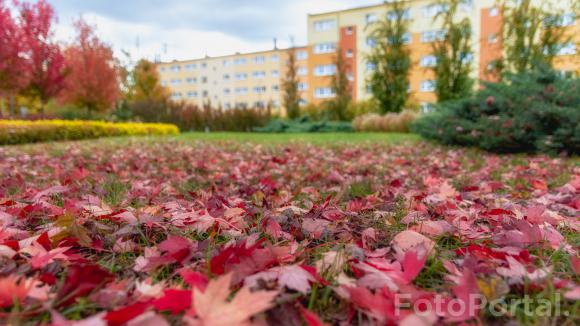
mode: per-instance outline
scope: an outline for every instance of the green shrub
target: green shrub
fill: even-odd
[[[269,122],[266,126],[262,127],[254,128],[254,131],[268,133],[300,133],[323,132],[352,132],[352,127],[350,122],[328,121],[313,121],[307,116],[302,117],[302,118],[294,120],[285,120],[275,119]]]
[[[354,119],[352,123],[353,128],[355,131],[374,132],[393,132],[408,133],[410,130],[410,124],[418,118],[419,114],[409,110],[405,110],[400,113],[388,113],[384,115],[380,115],[376,113],[365,114]]]
[[[263,126],[271,120],[272,115],[270,108],[240,108],[224,109],[207,106],[201,107],[194,105],[182,103],[168,102],[156,102],[142,101],[128,104],[126,111],[131,120],[137,120],[147,122],[156,122],[171,123],[177,125],[181,130],[194,131],[203,131],[207,129],[214,131],[250,131],[255,127]]]
[[[412,129],[423,136],[447,144],[479,147],[489,151],[500,152],[534,152],[580,154],[580,79],[566,79],[548,68],[539,68],[535,71],[519,74],[507,74],[501,83],[488,83],[472,97],[460,100],[441,103],[434,113],[425,116],[414,123]]]
[[[350,118],[353,119],[357,117],[372,113],[379,113],[379,104],[376,99],[370,99],[368,100],[354,102],[354,101],[350,103],[347,109],[347,113]]]
[[[179,130],[176,126],[168,124],[119,123],[114,123],[98,121],[81,121],[47,120],[28,121],[20,120],[0,120],[0,145],[31,143],[47,141],[74,140],[114,136],[157,135],[169,135],[178,134]]]

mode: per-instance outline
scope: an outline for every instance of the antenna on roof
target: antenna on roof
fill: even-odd
[[[275,38],[273,39],[274,45],[274,50],[277,50],[278,49],[277,44],[277,38]]]
[[[289,37],[290,39],[290,44],[291,48],[294,48],[295,47],[294,40],[294,36],[290,35]]]

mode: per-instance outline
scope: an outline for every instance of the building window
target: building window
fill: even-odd
[[[208,82],[208,78],[206,77],[202,77],[201,79],[201,83],[205,84],[206,83]]]
[[[161,86],[167,86],[167,81],[163,80],[161,82]]]
[[[378,15],[375,13],[368,13],[370,14],[366,14],[366,22],[367,24],[371,24],[377,22],[378,20]]]
[[[297,74],[301,76],[305,76],[308,75],[308,68],[306,67],[299,67],[297,71]]]
[[[300,99],[299,101],[299,105],[302,106],[307,105],[308,103],[308,101],[304,99]]]
[[[335,96],[335,93],[333,89],[329,87],[324,87],[320,88],[316,88],[315,91],[314,96],[317,98],[331,98]]]
[[[432,112],[434,108],[432,104],[427,102],[422,102],[420,105],[421,111],[424,113],[428,113]]]
[[[448,5],[444,4],[432,4],[423,8],[423,16],[426,17],[434,17],[439,14],[447,11],[448,9]]]
[[[495,7],[494,7],[489,10],[489,16],[494,17],[498,16],[499,14],[499,8]]]
[[[232,64],[231,60],[225,59],[223,61],[223,66],[228,67],[226,66],[231,66]]]
[[[274,53],[271,57],[271,61],[274,62],[278,62],[279,60],[279,55],[275,54]]]
[[[314,31],[317,32],[325,31],[334,29],[336,26],[336,20],[332,19],[328,19],[330,20],[325,20],[315,21],[314,24]]]
[[[257,71],[253,72],[253,78],[258,79],[262,79],[266,77],[266,72],[264,71]]]
[[[349,50],[346,50],[345,56],[348,58],[352,58],[354,55],[354,53],[352,49],[347,49]]]
[[[172,92],[171,98],[175,100],[183,98],[182,97],[182,93],[180,92],[174,92],[173,94]]]
[[[196,68],[196,64],[192,63],[193,64],[186,64],[185,66],[185,70],[188,71],[194,70]]]
[[[224,74],[223,77],[224,80],[229,80],[230,79],[230,75],[228,74]]]
[[[316,44],[314,47],[314,53],[318,54],[329,53],[333,53],[336,51],[336,47],[335,43],[319,43],[321,44]]]
[[[170,82],[171,85],[174,86],[180,85],[182,82],[182,80],[180,79],[172,79]]]
[[[240,65],[245,64],[247,63],[247,59],[245,58],[238,58],[234,59],[234,61],[235,66],[236,65]]]
[[[553,16],[546,18],[544,22],[544,26],[549,27],[565,27],[575,25],[576,21],[576,15],[573,13],[567,13],[557,16]]]
[[[279,85],[273,85],[272,87],[272,91],[276,92],[280,90],[280,89]]]
[[[423,67],[432,67],[436,65],[437,63],[437,58],[433,55],[429,55],[421,57],[420,62],[420,66]]]
[[[350,81],[354,81],[354,76],[352,72],[348,72],[347,75],[347,79]]]
[[[253,58],[253,62],[256,64],[260,64],[265,63],[265,56],[256,56]]]
[[[497,35],[495,34],[490,34],[488,37],[488,42],[489,44],[493,44],[497,43]]]
[[[570,42],[568,43],[559,45],[558,48],[556,55],[560,56],[571,55],[575,55],[577,52],[575,43]]]
[[[298,84],[298,90],[300,91],[304,91],[308,90],[308,84],[303,82]]]
[[[442,30],[435,30],[433,31],[427,31],[422,33],[421,37],[421,41],[424,43],[432,42],[436,41],[440,41],[444,39],[446,34],[446,31]]]
[[[410,20],[411,18],[411,11],[409,7],[407,10],[406,8],[402,15],[403,20]],[[392,20],[390,21],[396,20],[397,16],[397,13],[394,11],[389,11],[387,14],[387,19]]]
[[[473,9],[473,0],[464,0],[460,2],[459,7],[461,11],[467,12]]]
[[[187,97],[189,98],[193,98],[197,97],[197,92],[193,91],[189,91],[188,93],[187,91]]]
[[[467,64],[472,62],[474,59],[474,57],[472,53],[461,53],[460,58],[461,56],[462,62],[463,64]]]
[[[181,66],[177,65],[172,65],[170,69],[173,72],[179,72],[181,70]]]
[[[346,28],[346,35],[352,35],[354,31],[354,28],[351,26],[350,26]]]
[[[411,44],[412,38],[412,37],[411,33],[404,33],[401,38],[401,42],[406,45]],[[393,44],[393,40],[391,39],[389,39],[388,42],[389,44]]]
[[[230,95],[231,92],[229,88],[224,89],[224,95]]]
[[[335,74],[336,72],[336,65],[332,64],[328,65],[319,65],[315,67],[314,74],[316,76],[330,76]]]
[[[186,83],[189,84],[194,84],[196,82],[196,78],[190,77],[188,78],[186,78]]]
[[[253,88],[254,93],[256,93],[260,94],[265,93],[267,89],[266,86],[257,86]]]
[[[166,68],[164,67],[160,67],[159,70],[161,73],[165,72],[166,70]]]
[[[246,80],[248,76],[247,73],[238,73],[235,75],[235,79],[238,80]]]
[[[202,63],[201,66],[201,68],[207,68],[207,63]]]
[[[239,87],[235,89],[236,94],[239,95],[244,95],[248,93],[248,88],[246,87]]]
[[[272,101],[272,107],[277,108],[281,107],[280,106],[280,101],[276,100]]]
[[[306,60],[308,57],[308,52],[304,50],[301,50],[296,52],[296,59],[299,60]]]
[[[366,71],[372,72],[376,71],[376,69],[377,67],[375,63],[371,62],[367,62],[366,65]]]
[[[424,80],[426,81],[422,81],[420,87],[420,91],[425,92],[433,92],[435,89],[435,81],[431,80]]]
[[[271,75],[273,77],[279,77],[279,71],[277,70],[272,70]]]

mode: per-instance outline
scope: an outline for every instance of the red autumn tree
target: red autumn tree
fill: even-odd
[[[94,28],[80,18],[74,25],[78,34],[74,43],[66,49],[64,53],[66,62],[70,72],[65,82],[65,87],[59,98],[61,102],[74,105],[80,108],[86,108],[89,115],[93,112],[102,112],[111,109],[121,94],[119,82],[119,69],[110,46],[103,43],[94,33]]]
[[[30,79],[28,84],[23,91],[23,95],[31,97],[40,100],[40,114],[44,115],[44,108],[48,101],[58,95],[63,88],[66,75],[66,69],[64,57],[59,46],[52,39],[53,35],[52,24],[56,19],[53,7],[44,0],[40,0],[34,4],[26,2],[19,4],[21,36],[30,73]]]
[[[22,54],[24,46],[18,25],[11,15],[10,11],[3,0],[0,0],[0,97],[8,95],[13,95],[19,92],[27,84],[29,75],[27,63]]]

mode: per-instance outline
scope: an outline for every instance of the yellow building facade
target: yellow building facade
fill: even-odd
[[[347,66],[347,75],[351,83],[352,98],[357,101],[368,99],[372,96],[368,82],[375,68],[366,61],[376,43],[371,37],[376,21],[390,17],[392,8],[388,2],[376,5],[311,15],[308,16],[307,45],[293,50],[278,49],[267,51],[182,61],[165,62],[158,65],[163,85],[171,89],[173,100],[180,100],[199,105],[209,104],[215,107],[266,107],[279,108],[282,104],[282,81],[285,76],[288,51],[295,51],[297,62],[302,102],[318,104],[333,98],[331,80],[336,71],[335,62],[338,49],[342,50]],[[444,35],[439,22],[434,22],[434,16],[446,9],[432,0],[408,0],[405,16],[409,21],[410,31],[407,37],[413,65],[410,74],[410,105],[426,107],[437,100],[434,92],[435,80],[432,69],[436,61],[432,54],[433,42]],[[457,20],[467,17],[471,20],[473,31],[472,49],[474,55],[466,59],[472,66],[472,77],[477,80],[488,80],[494,77],[489,73],[491,63],[503,55],[502,34],[502,14],[495,0],[474,0],[465,2],[459,9]],[[577,52],[580,41],[580,29],[575,13],[570,11],[572,0],[554,2],[555,7],[566,12],[560,23],[572,35],[572,40],[563,46],[554,63],[556,69],[568,74],[578,74],[580,70],[580,57]]]
[[[283,102],[282,79],[286,73],[289,51],[294,51],[297,59],[301,84],[307,85],[308,71],[307,72],[308,52],[304,46],[290,50],[285,49],[239,54],[182,61],[177,61],[158,63],[157,68],[161,78],[162,85],[171,89],[171,98],[176,101],[182,101],[199,106],[208,105],[225,109],[237,107],[250,107],[263,108],[270,107],[274,109],[280,108]],[[307,87],[303,87],[301,94],[302,98],[308,98]]]

